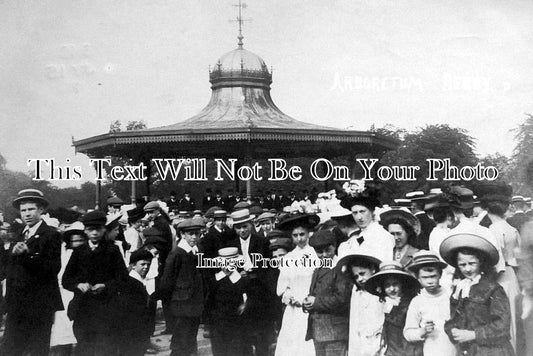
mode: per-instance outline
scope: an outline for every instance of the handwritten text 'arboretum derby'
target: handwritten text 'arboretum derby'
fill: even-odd
[[[175,159],[159,158],[151,159],[152,169],[161,180],[207,181],[211,178],[215,181],[236,180],[246,181],[250,180],[259,181],[265,179],[269,181],[282,181],[287,180],[298,181],[303,177],[304,171],[301,166],[295,165],[290,166],[284,159],[276,158],[268,158],[268,166],[264,167],[257,162],[253,163],[243,164],[237,159],[214,159],[216,174],[208,179],[206,158],[179,158]],[[487,180],[492,181],[498,177],[498,169],[492,166],[484,166],[479,163],[474,166],[466,166],[458,167],[451,164],[449,159],[427,158],[427,181]],[[392,180],[401,181],[415,181],[421,170],[421,166],[390,166],[378,164],[379,160],[374,158],[359,158],[354,161],[362,168],[363,176],[358,178],[366,180],[377,179],[384,181]],[[147,181],[147,167],[144,162],[137,165],[112,165],[111,159],[107,158],[89,160],[96,171],[96,180],[133,181]],[[81,166],[69,166],[70,159],[66,160],[67,165],[60,165],[52,158],[45,159],[28,159],[28,166],[33,166],[34,170],[33,180],[81,180],[83,176]],[[321,181],[332,179],[336,181],[346,181],[352,178],[349,167],[342,165],[335,165],[326,158],[318,158],[309,165],[307,171],[314,180]]]

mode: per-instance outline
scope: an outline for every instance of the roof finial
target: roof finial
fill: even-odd
[[[247,7],[246,3],[242,3],[242,2],[243,1],[239,0],[239,4],[235,5],[232,6],[237,7],[238,7],[239,12],[238,13],[237,19],[234,21],[238,22],[239,28],[239,33],[237,37],[239,41],[238,40],[238,44],[239,48],[242,48],[243,44],[242,39],[244,38],[242,34],[242,26],[244,21],[251,21],[251,19],[243,19],[242,16],[242,9]]]

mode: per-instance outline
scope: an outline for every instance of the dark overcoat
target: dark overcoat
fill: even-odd
[[[69,316],[76,324],[88,329],[93,328],[112,331],[114,322],[119,315],[116,309],[116,304],[119,285],[127,279],[127,271],[124,260],[117,246],[111,241],[103,239],[93,251],[88,245],[80,246],[74,250],[65,270],[62,281],[64,288],[74,292],[74,297],[69,305],[68,312]],[[101,294],[83,293],[75,286],[81,283],[88,283],[92,285],[103,283],[106,287]]]
[[[29,237],[26,243],[30,252],[19,255],[12,255],[12,250],[16,242],[11,244],[7,253],[5,270],[6,280],[6,300],[7,312],[13,316],[17,315],[23,318],[42,318],[49,315],[58,310],[63,310],[63,305],[59,289],[57,275],[61,267],[61,238],[59,233],[42,221],[35,234]]]
[[[315,297],[315,301],[312,309],[309,313],[308,325],[306,337],[306,340],[314,339],[315,342],[339,341],[348,340],[349,322],[349,312],[351,293],[353,284],[346,279],[336,269],[318,268],[313,273],[309,294]]]

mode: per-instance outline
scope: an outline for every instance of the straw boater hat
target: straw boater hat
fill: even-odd
[[[227,212],[224,210],[222,209],[218,209],[213,212],[213,216],[211,216],[215,219],[226,219],[227,217]]]
[[[478,251],[484,255],[488,263],[493,266],[497,264],[499,260],[499,255],[495,246],[487,238],[482,236],[485,232],[476,230],[471,232],[466,231],[453,233],[443,240],[440,246],[440,254],[445,261],[454,267],[457,267],[457,250],[464,248],[469,248]]]
[[[310,228],[314,228],[320,221],[319,216],[315,214],[301,213],[297,213],[295,214],[291,214],[286,217],[278,223],[277,228],[283,230],[287,231],[292,229],[298,226],[306,226]]]
[[[409,273],[404,271],[401,264],[395,261],[390,261],[381,263],[379,272],[370,277],[365,284],[365,290],[374,295],[379,295],[383,293],[383,284],[386,278],[393,276],[401,280],[404,289],[411,290],[415,290],[420,288],[420,285],[416,279]]]
[[[44,197],[43,193],[40,191],[36,189],[25,189],[18,192],[18,196],[13,201],[12,205],[17,209],[19,209],[20,203],[23,201],[31,201],[39,203],[44,207],[47,207],[49,203]]]
[[[255,216],[250,214],[250,211],[247,209],[240,209],[236,211],[233,211],[230,215],[231,219],[233,220],[233,224],[239,224],[250,221],[256,218],[255,217]]]
[[[447,267],[447,264],[441,261],[438,255],[434,253],[427,250],[421,250],[414,254],[411,262],[406,267],[407,270],[414,273],[422,267],[427,267],[434,266],[443,269]]]
[[[237,258],[242,257],[238,252],[238,248],[236,247],[227,247],[218,250],[218,257],[231,259],[232,258]]]

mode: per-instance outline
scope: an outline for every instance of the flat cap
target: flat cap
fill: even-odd
[[[177,228],[180,231],[189,231],[200,230],[204,228],[205,228],[205,223],[203,218],[199,217],[196,217],[192,218],[188,218],[178,223]]]
[[[160,206],[158,202],[154,201],[150,201],[144,206],[143,210],[146,212],[152,211],[158,209],[160,210]]]
[[[107,199],[107,205],[109,206],[124,205],[124,201],[118,197],[114,196]]]

